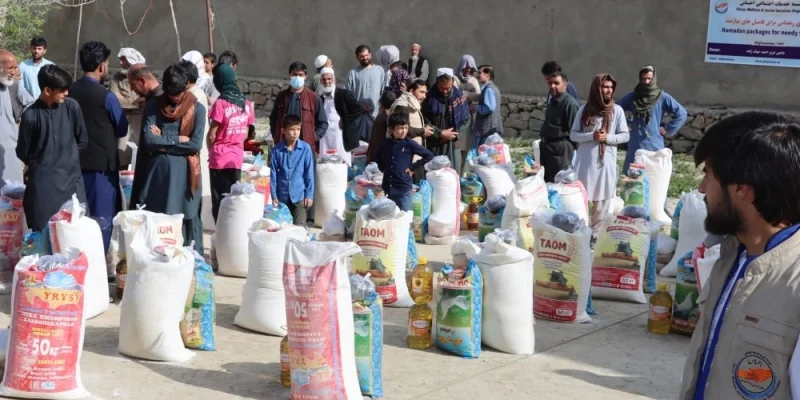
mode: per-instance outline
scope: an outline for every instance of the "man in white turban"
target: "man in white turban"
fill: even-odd
[[[208,103],[211,104],[218,98],[220,94],[215,88],[211,76],[205,72],[205,62],[202,54],[199,51],[193,50],[184,54],[181,59],[191,62],[198,68],[198,79],[196,84],[208,97]]]
[[[322,69],[327,68],[333,69],[332,60],[328,56],[324,55],[319,55],[314,61],[314,65],[317,71],[312,80],[308,84],[309,89],[313,91],[319,96],[323,94],[321,85],[320,84],[321,73]]]
[[[340,118],[335,107],[336,85],[334,69],[327,67],[320,69],[320,82],[319,89],[328,121],[328,127],[324,136],[320,139],[319,146],[319,151],[320,155],[332,153],[339,154],[349,166],[351,163],[351,154],[344,149],[343,133],[339,123]]]
[[[125,170],[127,166],[132,162],[132,149],[128,146],[128,142],[136,144],[139,142],[143,108],[143,101],[132,89],[128,80],[128,70],[132,65],[139,64],[145,64],[146,60],[141,53],[132,48],[121,48],[118,54],[121,70],[114,74],[109,81],[109,88],[117,97],[129,122],[127,136],[118,140],[118,150],[121,169]]]

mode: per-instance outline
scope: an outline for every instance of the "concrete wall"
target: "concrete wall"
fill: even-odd
[[[437,65],[455,67],[462,53],[471,53],[478,63],[490,63],[497,68],[497,84],[503,92],[524,95],[543,95],[546,90],[539,72],[542,63],[550,59],[559,61],[584,98],[592,77],[599,72],[610,72],[617,78],[622,92],[632,90],[640,66],[653,63],[659,70],[659,85],[686,105],[715,105],[792,110],[800,106],[800,98],[793,89],[799,77],[798,69],[714,64],[703,63],[708,11],[708,0],[640,1],[626,0],[407,0],[403,2],[354,0],[214,0],[219,7],[216,17],[215,46],[218,53],[229,47],[240,56],[239,74],[243,76],[284,77],[290,61],[300,60],[311,66],[317,54],[327,54],[333,59],[340,78],[356,63],[353,52],[356,46],[363,43],[371,46],[376,53],[379,45],[393,43],[401,49],[401,59],[407,59],[411,42],[420,42],[424,53]],[[130,37],[123,28],[118,0],[98,0],[85,8],[81,40],[102,40],[115,49],[121,46],[138,48],[156,68],[177,60],[178,50],[167,0],[156,0],[138,34]],[[49,14],[45,34],[50,42],[49,58],[59,62],[73,62],[78,9],[61,8]],[[174,0],[183,51],[208,49],[206,14],[203,0]],[[126,19],[131,30],[135,29],[148,1],[138,0],[125,3]]]

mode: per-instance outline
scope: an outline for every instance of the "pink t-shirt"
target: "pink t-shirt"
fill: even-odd
[[[222,99],[217,99],[211,108],[209,119],[219,124],[213,145],[209,150],[209,169],[241,169],[244,155],[243,145],[248,133],[248,126],[254,124],[254,111],[252,102],[246,101],[245,110]]]

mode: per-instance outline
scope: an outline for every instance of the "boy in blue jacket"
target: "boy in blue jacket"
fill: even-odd
[[[431,160],[434,156],[429,150],[412,140],[406,137],[409,126],[409,116],[404,112],[395,112],[388,117],[388,127],[390,136],[379,150],[377,157],[378,166],[384,173],[382,187],[388,198],[395,202],[402,211],[407,211],[411,210],[413,182],[413,171]],[[414,155],[422,157],[418,161],[413,162]]]
[[[273,206],[277,207],[279,202],[286,204],[292,215],[295,225],[305,226],[307,219],[307,209],[312,206],[314,194],[314,156],[310,146],[299,138],[301,131],[301,121],[299,117],[294,115],[286,115],[282,122],[282,140],[272,149],[271,166],[271,172],[272,176],[270,181]]]

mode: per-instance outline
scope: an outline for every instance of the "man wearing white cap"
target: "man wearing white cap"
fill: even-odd
[[[323,68],[332,68],[332,60],[325,55],[319,55],[314,61],[314,65],[317,71],[312,80],[308,84],[308,88],[315,92],[319,95],[322,95],[321,87],[320,82],[321,76],[321,72]]]
[[[429,93],[422,107],[425,124],[433,127],[433,133],[426,141],[426,146],[435,156],[444,155],[450,159],[452,168],[457,171],[461,171],[462,158],[458,144],[459,137],[468,133],[470,121],[470,110],[466,95],[453,84],[456,76],[452,68],[439,68],[437,72],[436,85]]]
[[[132,48],[121,48],[118,54],[121,70],[115,73],[111,78],[109,82],[109,88],[117,97],[128,121],[128,132],[127,136],[118,140],[118,149],[120,164],[123,170],[132,162],[132,151],[127,145],[129,141],[138,144],[141,127],[143,108],[143,98],[140,98],[132,89],[128,79],[128,70],[132,65],[139,64],[145,64],[146,60],[141,53]]]
[[[421,46],[415,42],[411,48],[411,56],[408,62],[409,73],[410,77],[422,80],[428,83],[429,71],[429,64],[427,59],[421,56]]]
[[[319,155],[334,153],[339,154],[349,166],[351,163],[351,154],[344,149],[343,133],[339,123],[340,118],[335,107],[335,97],[337,94],[337,89],[335,83],[335,74],[333,69],[329,67],[323,67],[320,72],[320,83],[318,91],[323,102],[328,122],[327,130],[324,136],[319,141]]]

